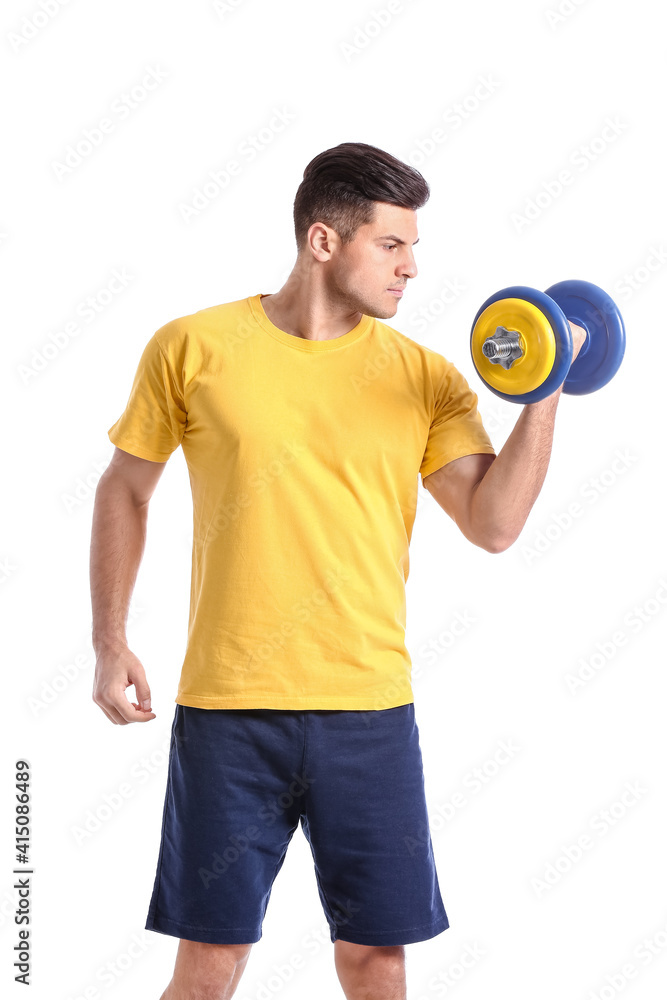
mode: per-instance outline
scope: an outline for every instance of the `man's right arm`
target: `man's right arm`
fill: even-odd
[[[130,600],[145,546],[148,504],[166,464],[139,458],[116,447],[111,461],[97,485],[92,523],[90,562],[90,578],[93,621],[92,642],[96,657],[93,699],[113,723],[124,725],[130,722],[149,721],[156,716],[150,709],[150,691],[141,662],[127,647],[126,626]],[[135,686],[138,702],[131,705],[124,693],[131,684]]]

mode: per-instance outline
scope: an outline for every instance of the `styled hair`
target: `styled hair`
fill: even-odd
[[[321,222],[334,229],[343,244],[352,243],[360,226],[370,224],[375,216],[375,202],[384,202],[416,210],[425,204],[430,194],[429,186],[419,171],[379,148],[365,143],[346,142],[317,154],[307,165],[296,193],[293,212],[296,243],[299,253],[303,247],[310,227],[314,222]]]

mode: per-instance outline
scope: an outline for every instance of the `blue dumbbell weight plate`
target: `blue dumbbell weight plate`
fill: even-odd
[[[497,301],[505,299],[522,299],[537,307],[546,317],[554,331],[556,347],[556,354],[553,367],[543,382],[536,388],[530,391],[518,393],[504,392],[485,381],[487,385],[496,395],[509,401],[524,404],[538,401],[554,392],[563,381],[569,369],[572,352],[572,341],[570,328],[562,312],[554,306],[554,301],[549,295],[529,286],[511,286],[499,290],[484,301],[473,320],[472,331],[474,331],[479,318],[489,305]]]
[[[597,285],[581,280],[566,280],[550,286],[545,293],[558,304],[569,321],[584,328],[588,334],[587,339],[570,369],[563,386],[563,392],[571,394],[586,394],[597,390],[609,382],[619,369],[625,350],[625,328],[619,309],[609,295]]]

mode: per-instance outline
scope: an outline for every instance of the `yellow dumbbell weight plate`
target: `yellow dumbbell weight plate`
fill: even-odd
[[[532,391],[543,383],[553,367],[556,353],[556,342],[554,332],[549,319],[537,306],[525,300],[516,298],[507,298],[495,301],[480,314],[473,331],[471,345],[474,363],[481,377],[489,386],[511,395],[518,395]],[[482,347],[487,338],[494,336],[499,326],[519,333],[523,356],[514,361],[509,370],[493,363],[483,354]]]

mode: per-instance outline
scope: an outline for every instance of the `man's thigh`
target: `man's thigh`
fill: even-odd
[[[301,821],[313,855],[320,898],[330,926],[332,942],[338,939],[369,946],[391,946],[424,940],[442,932],[449,926],[437,879],[428,819],[421,752],[413,703],[377,712],[309,712],[304,768],[309,784]]]
[[[174,718],[158,865],[145,928],[192,941],[216,944],[246,944],[258,941],[271,889],[299,820],[300,799],[288,793],[302,759],[303,727],[297,713],[273,712],[269,710],[206,710],[177,705]]]

